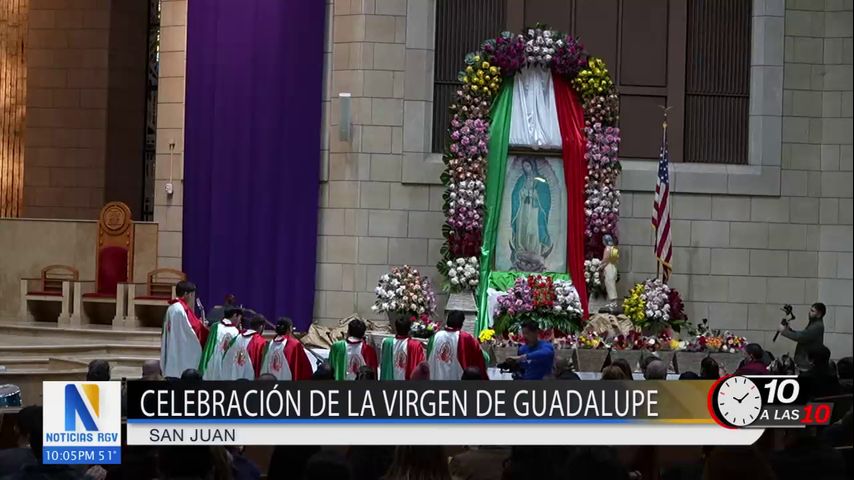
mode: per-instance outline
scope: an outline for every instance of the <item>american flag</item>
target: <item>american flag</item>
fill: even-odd
[[[666,136],[661,148],[654,202],[654,211],[652,217],[652,224],[655,230],[655,245],[654,249],[657,260],[663,268],[663,278],[665,282],[669,279],[671,271],[672,245],[671,222],[670,218],[669,163]]]

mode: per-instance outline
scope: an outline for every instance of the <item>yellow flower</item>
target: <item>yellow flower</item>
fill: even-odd
[[[491,74],[496,75],[498,74],[498,68],[494,66],[491,66],[489,70]]]
[[[479,55],[475,55],[473,58],[473,60],[475,63],[480,62],[481,59]]]
[[[477,92],[479,88],[477,85],[472,85],[471,88],[473,92]]]
[[[470,74],[474,71],[472,66],[467,66],[465,70],[466,72],[466,73]]]
[[[483,343],[490,341],[494,338],[495,331],[492,329],[486,329],[482,331],[481,330],[479,337],[479,341]]]
[[[489,69],[490,65],[488,62],[484,61],[481,66],[484,69]]]

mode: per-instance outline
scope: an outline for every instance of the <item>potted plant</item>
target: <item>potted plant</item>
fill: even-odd
[[[612,362],[619,359],[625,359],[633,371],[640,371],[639,367],[642,357],[643,352],[646,347],[645,342],[645,337],[637,330],[633,330],[624,335],[620,334],[612,341],[610,356]]]
[[[574,363],[578,371],[585,372],[600,372],[604,363],[610,352],[603,338],[597,333],[593,331],[585,331],[578,335],[575,352],[575,359]]]

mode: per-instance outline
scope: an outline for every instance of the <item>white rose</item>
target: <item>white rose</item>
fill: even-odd
[[[450,282],[455,285],[459,284],[459,280],[455,277],[450,279]]]

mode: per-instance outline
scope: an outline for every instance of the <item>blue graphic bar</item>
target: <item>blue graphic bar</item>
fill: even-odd
[[[43,464],[58,464],[62,465],[81,464],[121,464],[121,446],[110,447],[106,446],[43,446]]]

